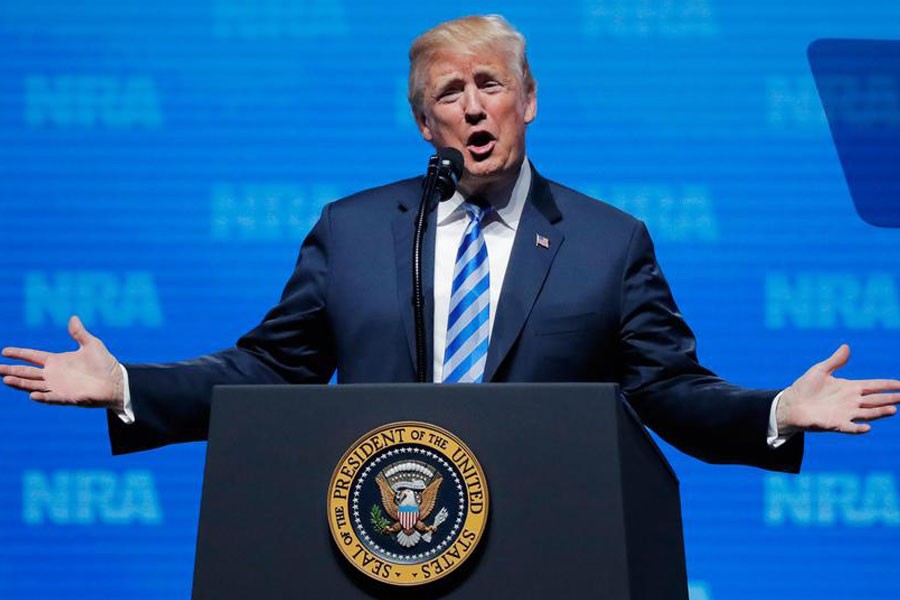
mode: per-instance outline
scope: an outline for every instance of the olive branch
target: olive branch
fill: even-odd
[[[385,534],[387,529],[391,526],[391,522],[385,517],[381,510],[377,505],[373,505],[370,512],[370,519],[372,524],[378,532]]]

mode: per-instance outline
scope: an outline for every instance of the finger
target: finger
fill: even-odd
[[[31,349],[11,347],[3,348],[2,354],[6,357],[31,362],[40,366],[43,366],[52,353]]]
[[[856,423],[850,422],[849,424],[841,428],[840,431],[841,433],[852,434],[854,435],[868,433],[871,429],[871,425],[864,423]]]
[[[21,365],[10,365],[0,364],[0,375],[9,376],[13,376],[28,379],[43,380],[43,370],[38,368]]]
[[[842,344],[830,357],[819,363],[827,372],[831,373],[843,367],[848,362],[850,355],[850,347],[846,344]]]
[[[44,391],[35,391],[30,394],[30,398],[35,401],[44,403],[53,404],[58,404],[59,402],[53,400],[51,396],[50,392]]]
[[[38,391],[30,393],[30,397],[32,400],[46,404],[59,405],[78,405],[78,403],[67,398],[62,397],[51,391]]]
[[[87,330],[80,319],[77,315],[73,315],[70,319],[68,325],[68,330],[71,337],[81,346],[89,342],[93,336]]]
[[[34,392],[42,392],[47,391],[46,382],[9,376],[3,377],[3,383],[9,386],[23,391]]]
[[[890,379],[874,379],[870,380],[862,380],[858,382],[861,388],[861,393],[865,395],[891,391],[900,391],[900,380]]]
[[[892,406],[885,406],[873,408],[862,408],[860,409],[856,418],[854,418],[854,422],[863,421],[872,421],[892,416],[897,413],[897,407],[890,405]]]
[[[860,404],[861,407],[868,408],[891,405],[900,403],[900,393],[877,393],[864,396]]]

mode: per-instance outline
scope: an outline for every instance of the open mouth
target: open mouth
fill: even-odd
[[[470,135],[467,141],[467,149],[476,159],[484,157],[491,152],[496,142],[496,138],[490,133],[486,131],[478,131]]]

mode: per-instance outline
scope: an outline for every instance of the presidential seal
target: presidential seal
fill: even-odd
[[[432,582],[451,573],[472,554],[483,534],[487,518],[489,501],[486,479],[477,459],[465,444],[451,433],[434,425],[418,422],[397,422],[384,425],[364,435],[346,451],[334,471],[328,492],[327,513],[333,538],[343,554],[355,567],[370,577],[389,584],[407,586]]]

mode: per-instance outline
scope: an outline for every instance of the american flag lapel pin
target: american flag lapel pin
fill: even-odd
[[[536,246],[546,249],[549,249],[550,246],[550,242],[549,238],[540,234],[536,234],[536,241],[535,239]]]

